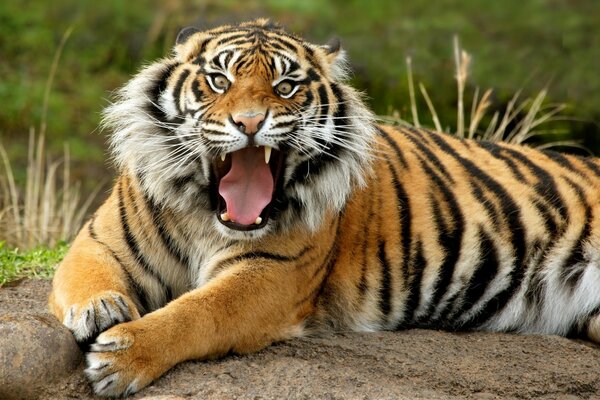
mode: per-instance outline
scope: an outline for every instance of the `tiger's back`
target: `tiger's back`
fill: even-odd
[[[560,334],[585,333],[589,319],[600,313],[600,237],[599,224],[600,166],[597,159],[571,156],[519,146],[457,139],[443,134],[403,127],[381,129],[375,171],[366,188],[357,193],[344,212],[338,256],[322,305],[327,311],[320,316],[336,326],[337,315],[344,315],[347,326],[364,330],[426,327],[456,330],[473,329]]]

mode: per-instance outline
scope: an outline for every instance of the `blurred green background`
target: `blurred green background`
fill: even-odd
[[[492,109],[501,110],[516,92],[522,91],[522,97],[530,97],[547,87],[549,91],[548,102],[567,103],[563,121],[558,121],[546,129],[562,129],[600,155],[600,0],[513,0],[497,1],[475,0],[437,0],[325,1],[311,0],[223,1],[143,0],[139,1],[5,0],[0,7],[0,139],[8,151],[14,166],[25,165],[29,129],[40,125],[45,87],[52,62],[63,34],[72,27],[73,31],[64,48],[49,98],[47,135],[50,153],[61,156],[64,141],[69,142],[74,166],[73,174],[89,187],[108,176],[105,149],[106,133],[98,131],[101,110],[107,103],[111,92],[126,82],[141,65],[168,53],[180,28],[189,25],[207,27],[265,16],[282,23],[291,31],[316,42],[326,42],[331,36],[338,36],[349,53],[354,73],[354,85],[367,92],[372,107],[377,114],[385,115],[397,110],[402,118],[410,120],[405,58],[412,57],[415,81],[425,83],[445,126],[455,124],[456,106],[456,86],[452,42],[453,35],[457,34],[463,47],[472,57],[466,101],[468,108],[474,86],[494,89]],[[425,103],[420,99],[421,115],[427,115]],[[25,172],[17,169],[16,174],[20,180]]]

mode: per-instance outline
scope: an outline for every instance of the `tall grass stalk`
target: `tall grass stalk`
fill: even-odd
[[[5,174],[0,175],[0,241],[6,242],[8,246],[29,249],[42,245],[53,247],[59,242],[71,239],[80,228],[91,203],[99,191],[99,186],[82,202],[79,182],[71,185],[70,172],[70,159],[68,147],[65,147],[63,160],[47,161],[45,154],[45,144],[43,135],[36,136],[33,129],[30,133],[25,189],[19,188],[15,180],[9,158],[4,146],[0,143],[0,156]],[[59,189],[60,166],[62,165],[62,184]]]

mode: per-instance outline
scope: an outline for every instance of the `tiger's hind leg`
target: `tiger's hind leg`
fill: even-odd
[[[53,285],[49,300],[50,311],[66,326],[71,330],[79,343],[86,343],[91,341],[100,333],[117,324],[139,318],[140,315],[135,303],[128,293],[129,286],[125,272],[119,262],[107,247],[93,238],[90,221],[79,234],[67,255],[58,268],[53,281]]]

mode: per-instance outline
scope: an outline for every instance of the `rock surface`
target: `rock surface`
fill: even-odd
[[[275,345],[255,354],[228,357],[218,361],[182,363],[132,398],[149,400],[204,399],[512,399],[573,400],[577,399],[600,400],[600,347],[587,342],[551,336],[527,336],[481,333],[451,333],[422,330],[408,330],[401,332],[381,332],[369,334],[346,333],[319,338],[297,339]],[[26,304],[29,310],[44,309],[50,283],[42,281],[26,281],[17,287],[0,289],[0,313]],[[58,383],[46,384],[39,399],[95,399],[80,367]]]
[[[5,312],[0,315],[0,399],[31,399],[36,397],[42,389],[50,383],[55,382],[71,373],[81,363],[82,355],[71,333],[57,321],[55,317],[47,313],[25,312]]]

